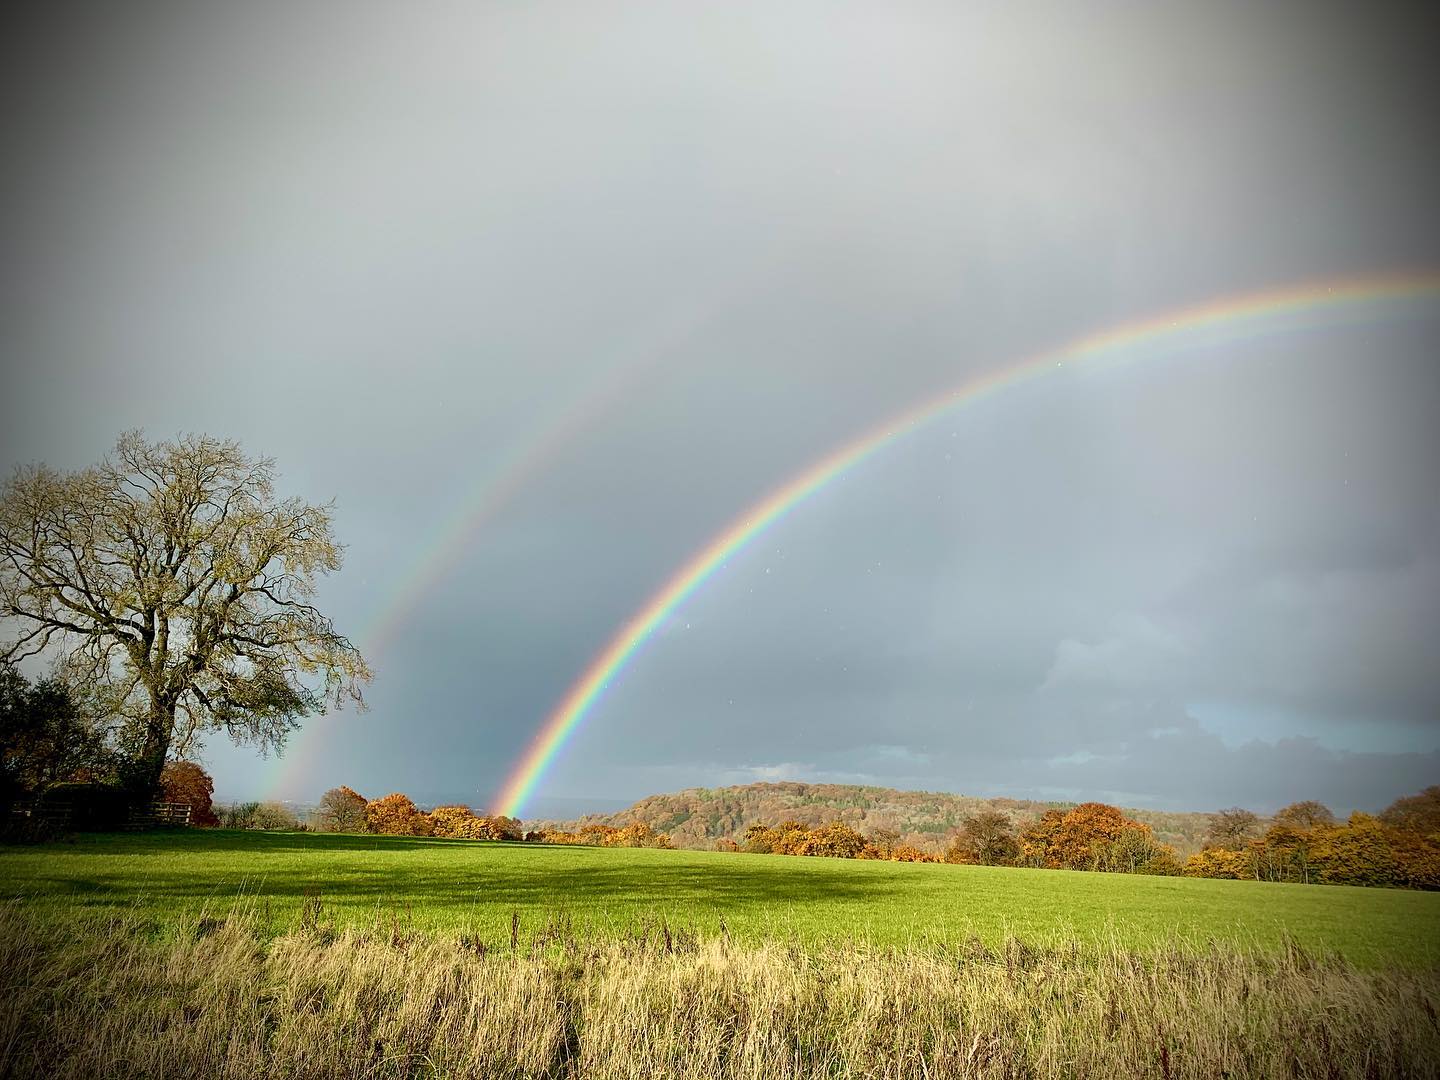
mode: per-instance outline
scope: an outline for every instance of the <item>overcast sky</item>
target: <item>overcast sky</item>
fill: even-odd
[[[1395,9],[1294,4],[336,3],[154,4],[46,5],[8,25],[0,70],[3,402],[0,463],[90,464],[126,429],[223,434],[278,459],[285,492],[335,504],[348,561],[321,598],[376,668],[369,710],[314,721],[280,764],[216,741],[205,750],[221,796],[314,798],[329,785],[487,804],[537,727],[616,628],[747,503],[896,410],[1054,343],[1172,307],[1304,280],[1440,267],[1433,31]],[[1319,798],[1342,810],[1379,807],[1440,778],[1440,316],[1433,300],[1364,323],[1241,340],[1074,379],[1039,380],[950,415],[835,482],[732,562],[686,605],[608,694],[547,779],[532,810],[557,813],[684,787],[787,777],[1195,809]],[[481,526],[448,548],[449,522],[484,506]]]

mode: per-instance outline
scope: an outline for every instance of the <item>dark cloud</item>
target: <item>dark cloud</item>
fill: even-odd
[[[410,10],[319,4],[214,9],[141,2],[109,14],[49,4],[14,24],[4,68],[0,345],[6,361],[1,460],[85,464],[125,428],[225,433],[279,458],[289,491],[336,503],[350,561],[322,599],[360,640],[386,623],[370,714],[323,722],[297,744],[291,773],[218,745],[209,750],[222,792],[248,794],[280,774],[293,795],[336,783],[487,799],[546,713],[611,634],[694,551],[775,483],[899,408],[1057,342],[1170,307],[1301,279],[1440,265],[1440,117],[1429,105],[1431,27],[1416,13],[1319,6],[732,5],[709,12],[630,3]],[[1437,313],[1321,326],[1042,380],[953,414],[823,490],[695,595],[610,691],[553,775],[551,795],[635,797],[661,787],[793,774],[977,791],[1104,793],[1157,805],[1271,804],[1302,795],[1372,807],[1436,777],[1440,576]],[[519,464],[527,478],[458,544],[450,530]]]

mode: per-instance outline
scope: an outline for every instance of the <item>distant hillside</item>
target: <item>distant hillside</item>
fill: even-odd
[[[592,822],[620,827],[640,821],[670,835],[678,848],[710,849],[721,839],[741,840],[747,827],[754,823],[772,824],[791,819],[811,827],[839,818],[867,835],[881,829],[896,831],[906,841],[924,850],[941,851],[965,817],[990,808],[1007,814],[1020,828],[1050,808],[1068,809],[1073,803],[975,797],[943,793],[901,791],[882,787],[778,782],[709,789],[699,788],[648,797],[614,814],[593,814],[569,821],[545,821],[531,827],[573,830]],[[1175,847],[1182,856],[1198,850],[1211,816],[1204,813],[1172,813],[1126,808],[1127,815],[1150,825],[1159,839]]]

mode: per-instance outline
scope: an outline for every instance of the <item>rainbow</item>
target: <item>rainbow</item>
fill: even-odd
[[[1190,336],[1208,331],[1239,331],[1247,336],[1268,329],[1301,329],[1285,320],[1317,314],[1341,316],[1366,310],[1378,302],[1407,301],[1440,295],[1440,273],[1414,273],[1306,284],[1230,297],[1119,325],[1072,341],[968,381],[920,403],[821,458],[745,511],[689,560],[619,630],[574,683],[544,723],[508,777],[495,802],[496,812],[517,818],[565,744],[611,684],[673,612],[733,556],[805,500],[857,464],[951,410],[1077,364],[1089,365],[1158,346],[1184,346]]]
[[[752,281],[685,305],[638,329],[637,335],[613,351],[621,362],[605,366],[570,397],[550,423],[534,426],[530,437],[516,444],[489,468],[477,471],[469,491],[455,502],[448,517],[417,548],[362,621],[354,640],[371,661],[388,650],[421,600],[447,579],[472,549],[475,536],[488,526],[533,480],[552,467],[578,438],[597,425],[634,386],[697,336],[714,318],[755,292],[757,284]],[[261,789],[262,799],[290,792],[306,777],[336,728],[335,721],[317,717],[292,738],[288,754],[276,756]]]

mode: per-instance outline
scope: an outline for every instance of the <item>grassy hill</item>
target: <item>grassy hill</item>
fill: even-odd
[[[978,797],[934,792],[917,792],[870,786],[777,782],[709,789],[698,788],[647,797],[627,809],[608,815],[590,815],[571,821],[542,822],[542,826],[572,831],[590,822],[621,826],[640,821],[670,835],[678,847],[709,851],[720,838],[740,839],[752,823],[774,824],[790,818],[811,827],[839,818],[866,834],[882,829],[893,830],[920,849],[941,852],[964,818],[985,809],[1003,812],[1021,828],[1050,808],[1067,809],[1074,803]],[[1199,849],[1211,815],[1197,812],[1178,813],[1126,808],[1126,814],[1151,826],[1158,838],[1175,848],[1183,856]]]

